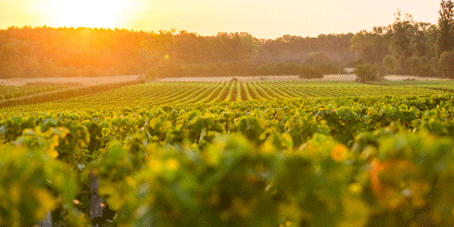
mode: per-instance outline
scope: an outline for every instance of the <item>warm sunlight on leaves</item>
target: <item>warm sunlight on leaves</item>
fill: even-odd
[[[338,145],[334,147],[332,151],[331,156],[333,159],[334,160],[338,162],[344,161],[346,159],[348,151],[346,147],[342,145]]]
[[[49,0],[47,4],[47,9],[55,22],[60,26],[71,27],[119,27],[121,24],[124,16],[124,12],[135,6],[128,0],[89,0],[69,1]]]

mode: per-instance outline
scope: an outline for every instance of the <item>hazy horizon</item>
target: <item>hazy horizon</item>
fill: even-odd
[[[340,0],[314,1],[306,0],[299,1],[291,0],[285,0],[278,3],[267,0],[249,0],[245,1],[233,0],[228,1],[212,0],[202,0],[195,2],[179,0],[160,1],[132,0],[82,0],[76,1],[40,0],[7,0],[0,2],[0,28],[5,29],[11,26],[21,27],[26,26],[75,27],[121,28],[146,31],[168,30],[172,28],[194,32],[200,35],[207,36],[215,35],[219,32],[246,32],[258,38],[277,38],[287,34],[306,37],[314,37],[320,34],[329,34],[354,33],[364,30],[370,30],[375,26],[381,26],[393,23],[398,7],[404,13],[411,13],[415,20],[437,24],[439,6],[440,2],[436,1],[424,4],[419,4],[409,0],[390,1],[392,0],[378,1]]]

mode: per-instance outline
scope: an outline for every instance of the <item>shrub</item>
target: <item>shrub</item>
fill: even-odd
[[[318,65],[312,66],[312,69],[323,74],[335,74],[337,73],[341,70],[343,70],[343,68],[339,66],[337,66],[333,64],[325,64],[323,65]]]
[[[301,69],[301,71],[300,78],[309,79],[319,78],[323,78],[323,74],[317,71],[312,69],[312,68],[306,66]]]
[[[141,75],[136,79],[142,84],[146,83],[147,80],[145,75]]]
[[[315,53],[311,53],[305,61],[306,64],[313,65],[327,65],[334,64],[334,61],[332,60],[327,56],[323,53],[317,52],[313,52]]]
[[[367,64],[363,64],[361,65],[357,65],[355,69],[355,73],[357,77],[357,81],[362,83],[367,82],[373,81],[377,81],[381,79],[378,73],[379,69],[378,70],[378,65],[374,64],[375,65]]]
[[[443,72],[444,76],[449,77],[451,77],[450,78],[454,76],[454,52],[450,51],[451,52],[443,52],[440,57],[439,60],[438,65],[440,70]]]

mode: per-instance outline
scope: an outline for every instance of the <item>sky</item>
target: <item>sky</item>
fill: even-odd
[[[206,36],[215,35],[219,32],[247,32],[258,38],[269,38],[273,39],[286,35],[308,36],[313,37],[322,34],[357,32],[363,30],[371,30],[375,26],[393,24],[398,7],[404,13],[411,13],[415,20],[437,24],[440,1],[436,0],[425,0],[421,1],[407,0],[273,0],[127,0],[0,0],[0,30],[12,26],[41,26],[45,25],[53,27],[87,27],[120,28],[148,31],[168,30],[174,28],[178,30],[184,30]]]

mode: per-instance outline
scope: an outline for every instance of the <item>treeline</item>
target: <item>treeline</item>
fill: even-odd
[[[306,63],[314,67],[324,64],[326,68],[342,66],[354,60],[354,54],[349,50],[350,40],[353,34],[329,35],[321,35],[315,38],[305,38],[287,35],[277,39],[258,39],[247,33],[220,33],[215,36],[202,36],[184,31],[175,30],[154,32],[147,32],[122,29],[74,28],[55,28],[45,27],[11,27],[5,30],[0,30],[0,78],[21,77],[62,77],[101,76],[143,74],[150,68],[160,68],[164,71],[171,71],[178,68],[191,67],[198,65],[209,68],[209,65],[225,65],[226,67],[252,65],[256,68],[266,67],[274,65],[281,67],[278,63],[289,64],[302,64]],[[276,68],[270,71],[279,70]]]
[[[182,66],[183,65],[172,65],[165,67],[161,67],[151,68],[147,70],[146,75],[148,79],[176,77],[210,77],[214,75],[217,76],[249,76],[272,75],[299,75],[303,78],[309,78],[322,77],[322,74],[338,74],[344,72],[344,66],[332,63],[328,64],[311,64],[285,63],[281,62],[277,63],[270,63],[256,64],[249,62],[230,62],[228,63],[221,63],[217,64],[211,63],[194,64]],[[309,68],[317,72],[319,72],[320,76],[309,75],[306,73]]]
[[[174,30],[154,32],[147,32],[122,29],[27,27],[20,28],[12,27],[0,31],[0,78],[17,77],[58,77],[103,76],[141,74],[148,72],[158,72],[161,77],[200,76],[250,75],[274,75],[295,74],[297,68],[309,68],[323,74],[338,73],[344,67],[353,67],[364,64],[374,65],[381,74],[394,74],[454,77],[454,12],[452,0],[442,0],[438,25],[415,21],[411,15],[397,12],[395,22],[387,26],[374,27],[371,32],[364,30],[357,33],[321,35],[317,37],[303,37],[286,35],[276,39],[258,39],[247,33],[219,33],[215,36],[201,36],[195,33]]]
[[[454,26],[454,12],[452,0],[442,0],[440,5],[438,25],[415,21],[409,13],[404,15],[399,11],[395,14],[396,18],[394,23],[387,26],[374,27],[372,31],[361,31],[353,36],[351,46],[351,50],[355,52],[359,63],[375,64],[379,69],[382,74],[396,74],[426,76],[433,76],[454,78]]]

